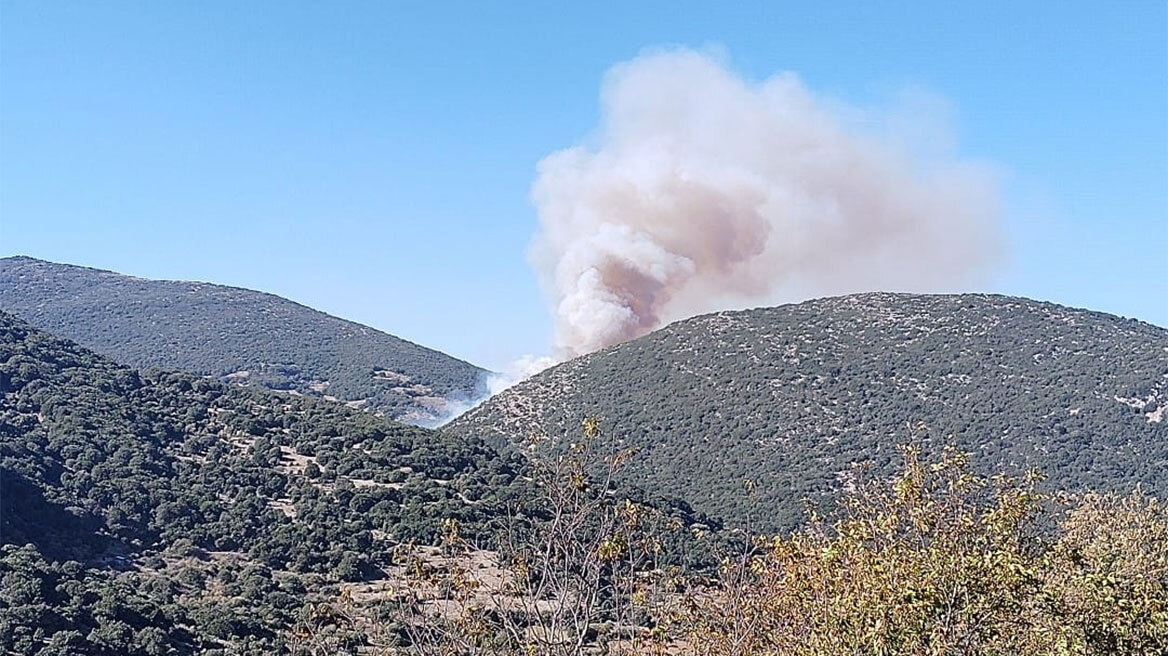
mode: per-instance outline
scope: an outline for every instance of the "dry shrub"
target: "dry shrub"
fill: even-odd
[[[626,654],[641,651],[655,636],[644,625],[661,599],[660,590],[668,571],[660,565],[661,543],[655,530],[663,522],[660,511],[615,495],[615,477],[630,455],[603,440],[597,421],[586,420],[582,437],[561,456],[536,461],[533,468],[536,496],[514,512],[504,528],[502,543],[495,557],[502,570],[489,576],[460,565],[478,551],[458,535],[456,525],[447,530],[444,547],[456,564],[439,568],[413,567],[409,586],[416,592],[397,616],[407,636],[405,652],[425,656],[528,654],[534,656],[574,656],[582,654]]]
[[[805,527],[788,536],[758,537],[743,550],[726,556],[718,573],[686,577],[658,563],[661,526],[650,521],[653,510],[609,495],[615,474],[630,454],[599,448],[597,423],[585,422],[584,437],[568,454],[536,466],[538,521],[532,513],[510,519],[505,548],[490,555],[491,568],[469,566],[484,554],[464,542],[451,523],[441,559],[425,561],[406,554],[407,592],[390,619],[406,639],[395,646],[385,639],[384,623],[360,621],[369,643],[384,647],[364,652],[434,656],[525,654],[532,656],[691,654],[695,656],[999,656],[1089,656],[1106,654],[1168,656],[1168,508],[1137,491],[1127,496],[1088,494],[1079,498],[1040,493],[1040,475],[981,477],[971,473],[968,455],[948,449],[934,462],[924,462],[916,449],[905,448],[903,472],[891,480],[867,480],[845,495],[830,519],[810,512]],[[344,653],[335,647],[303,653]]]
[[[1155,655],[1168,653],[1168,510],[1163,502],[1146,496],[1137,491],[1127,496],[1088,494],[1071,510],[1062,525],[1062,535],[1045,561],[1044,581],[1048,596],[1057,603],[1051,614],[1067,637],[1064,653],[1087,654],[1142,654]]]
[[[726,567],[723,584],[705,594],[694,594],[684,621],[690,625],[688,649],[703,656],[766,655],[803,656],[870,655],[1168,654],[1168,516],[1162,503],[1136,493],[1126,497],[1089,495],[1080,500],[1052,498],[1037,491],[1038,476],[981,478],[970,473],[967,455],[948,450],[936,463],[922,464],[915,449],[905,449],[905,470],[891,484],[870,482],[841,500],[841,516],[833,523],[812,515],[806,527],[791,536],[766,540],[744,568]],[[1055,521],[1068,502],[1072,505],[1060,523]]]

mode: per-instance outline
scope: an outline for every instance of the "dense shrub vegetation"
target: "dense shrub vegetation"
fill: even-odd
[[[852,654],[1106,655],[1123,654],[1153,656],[1168,653],[1168,506],[1137,491],[1126,496],[1089,494],[1080,498],[1058,498],[1038,493],[1034,473],[1022,479],[976,477],[968,470],[968,455],[949,452],[937,462],[924,463],[909,449],[904,469],[892,483],[871,481],[845,496],[834,522],[815,517],[792,536],[764,540],[742,568],[730,564],[715,592],[698,596],[682,615],[694,653],[711,656],[738,654],[813,656]]]
[[[360,654],[569,656],[665,653],[705,656],[871,654],[1038,654],[1043,655],[1168,654],[1168,510],[1157,498],[1165,488],[1165,330],[1098,315],[997,297],[901,297],[881,295],[829,300],[831,323],[811,329],[822,308],[777,333],[748,314],[720,314],[677,325],[657,335],[669,349],[641,340],[559,368],[450,432],[405,426],[328,401],[234,385],[185,373],[137,372],[0,312],[0,652],[45,656],[71,654]],[[748,424],[761,417],[789,421],[783,442],[721,440],[709,427],[739,426],[725,414],[742,411]],[[646,482],[661,490],[694,489],[702,506],[738,509],[737,530],[627,482]],[[588,397],[593,388],[606,391],[619,419],[574,421],[564,403]],[[499,436],[514,434],[535,416],[522,450],[497,451],[475,436],[501,407]],[[884,426],[877,399],[889,399],[895,416],[932,412],[924,422],[862,437],[844,419],[872,430]],[[803,414],[771,409],[760,390],[781,387]],[[745,350],[750,355],[738,374],[718,368],[717,361]],[[711,420],[677,425],[654,404]],[[717,382],[715,389],[678,386],[697,372]],[[1057,476],[1045,482],[1027,468],[1046,462]],[[832,495],[840,504],[796,499],[798,493]],[[765,382],[778,374],[799,376],[799,386]],[[851,358],[888,374],[849,370]],[[725,403],[710,413],[684,404]],[[650,395],[637,381],[672,392]],[[896,442],[914,443],[903,458]],[[528,402],[545,413],[520,412]]]
[[[639,454],[624,475],[648,489],[689,500],[697,508],[734,524],[768,530],[788,529],[800,522],[803,498],[829,499],[849,484],[853,462],[865,461],[889,476],[898,458],[894,446],[912,439],[916,424],[923,421],[933,439],[921,444],[930,455],[949,442],[975,454],[979,472],[1020,473],[1029,467],[1042,469],[1055,489],[1127,490],[1139,482],[1158,495],[1168,490],[1168,330],[1132,320],[1016,298],[981,295],[927,296],[899,294],[863,294],[771,308],[712,314],[681,321],[646,337],[562,364],[504,392],[443,429],[454,434],[481,436],[499,444],[538,433],[569,436],[583,418],[597,415],[608,430]],[[757,499],[741,495],[744,479],[757,482]]]
[[[532,508],[527,459],[517,455],[502,456],[484,444],[392,422],[330,402],[229,385],[183,373],[138,373],[0,312],[0,544],[5,546],[0,558],[0,642],[23,654],[233,653],[266,654],[280,649],[301,612],[345,583],[379,578],[393,563],[395,545],[439,543],[447,524],[454,521],[467,542],[490,547],[502,531],[542,519],[536,513],[514,518],[512,507]],[[688,524],[700,521],[682,504],[660,504],[664,511]],[[643,493],[613,489],[605,491],[647,503]]]
[[[0,310],[11,312],[39,328],[70,339],[135,368],[163,368],[219,377],[235,382],[317,396],[329,395],[344,401],[364,401],[367,407],[393,418],[422,422],[442,414],[445,398],[465,399],[479,395],[485,372],[468,363],[368,327],[331,316],[271,294],[207,283],[148,280],[89,268],[46,262],[25,257],[0,258]]]
[[[3,486],[2,539],[8,545],[34,544],[40,555],[10,551],[9,565],[24,576],[45,578],[46,595],[64,572],[78,595],[48,596],[46,603],[89,605],[104,590],[127,585],[88,571],[89,566],[122,567],[141,571],[176,566],[190,570],[188,588],[201,589],[206,570],[232,577],[233,565],[257,569],[266,578],[274,571],[316,575],[329,580],[359,579],[381,564],[376,535],[395,541],[436,541],[443,520],[454,519],[475,537],[513,495],[522,493],[520,457],[504,458],[480,443],[443,437],[422,429],[398,425],[331,403],[241,388],[184,374],[138,374],[68,342],[40,333],[4,314],[0,319],[0,475]],[[213,625],[219,638],[252,634],[267,621],[243,622],[229,613]],[[6,642],[22,632],[50,632],[54,623],[6,615]],[[188,567],[176,561],[186,558],[207,561],[208,567]],[[110,593],[111,604],[132,603],[134,598]],[[149,620],[144,625],[164,628],[169,622]],[[266,620],[283,621],[278,612]]]
[[[655,560],[657,544],[678,528],[651,523],[637,507],[600,504],[575,494],[582,467],[569,455],[570,467],[546,467],[556,478],[540,477],[542,496],[555,512],[497,571],[475,567],[457,558],[411,569],[411,598],[378,614],[392,624],[375,621],[348,629],[383,636],[388,625],[410,640],[386,642],[382,653],[453,656],[523,654],[553,656],[669,654],[699,656],[817,656],[903,654],[946,656],[1162,656],[1168,653],[1168,506],[1144,493],[1067,495],[1038,492],[1039,475],[979,477],[970,472],[970,456],[948,448],[934,461],[922,461],[916,448],[906,448],[903,466],[894,479],[872,478],[870,470],[857,472],[857,484],[826,517],[813,511],[791,535],[761,535],[737,547],[728,544],[722,564],[713,576],[680,572]],[[315,624],[302,648],[307,654],[340,654],[345,612],[335,612],[331,624]],[[455,553],[461,546],[455,534],[446,545]],[[609,458],[600,469],[613,470]]]

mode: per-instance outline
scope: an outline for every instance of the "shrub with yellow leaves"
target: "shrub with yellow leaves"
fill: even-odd
[[[615,475],[630,455],[604,440],[597,420],[585,420],[582,426],[582,438],[563,455],[534,462],[532,473],[537,494],[529,505],[519,508],[504,530],[497,555],[501,572],[490,581],[479,580],[468,570],[453,564],[427,572],[431,577],[411,576],[410,587],[415,590],[438,590],[439,596],[413,595],[396,616],[409,638],[401,653],[438,656],[524,654],[543,656],[575,656],[587,653],[628,654],[655,639],[641,621],[661,597],[657,584],[665,572],[658,561],[662,544],[651,527],[664,523],[657,510],[616,495]],[[445,527],[444,546],[452,555],[473,553],[475,548],[458,537],[456,523]]]
[[[703,656],[774,655],[794,656],[879,655],[1025,655],[1166,654],[1168,649],[1168,520],[1163,504],[1138,493],[1123,498],[1089,495],[1080,501],[1038,493],[1039,476],[981,478],[970,473],[968,456],[948,449],[936,463],[923,464],[916,449],[906,448],[904,472],[891,482],[869,482],[842,499],[840,516],[830,523],[816,515],[796,534],[769,539],[743,567],[726,569],[721,587],[695,594],[683,620],[689,627],[688,648]]]
[[[604,444],[598,422],[583,424],[583,439],[562,456],[537,463],[533,473],[540,492],[538,521],[510,522],[493,580],[466,565],[475,553],[452,520],[444,524],[442,558],[423,562],[407,547],[400,558],[409,590],[393,619],[409,638],[403,643],[370,639],[389,648],[368,653],[450,656],[521,654],[536,656],[685,656],[1078,656],[1127,655],[1168,656],[1168,506],[1137,491],[1127,496],[1042,493],[1040,475],[981,477],[971,472],[970,455],[949,449],[927,462],[916,448],[903,448],[904,470],[891,480],[865,480],[863,472],[827,518],[809,509],[806,525],[792,534],[724,542],[729,549],[717,572],[692,573],[661,565],[661,539],[669,532],[685,532],[684,523],[652,515],[657,511],[613,494],[614,475],[631,455]],[[306,627],[303,653],[322,654],[351,635],[317,628],[348,614],[343,603]],[[743,493],[751,493],[756,483],[747,480]]]

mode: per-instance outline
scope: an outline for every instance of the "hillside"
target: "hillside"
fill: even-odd
[[[799,519],[804,497],[816,499],[850,484],[853,463],[867,463],[881,473],[896,459],[896,445],[914,441],[931,450],[947,442],[974,453],[974,465],[982,472],[1039,467],[1056,487],[1127,490],[1137,482],[1164,496],[1168,488],[1168,330],[1137,321],[1018,298],[982,295],[935,296],[876,293],[833,298],[771,308],[711,314],[681,321],[649,335],[554,367],[500,394],[443,429],[450,434],[481,437],[500,443],[541,434],[563,436],[585,416],[599,417],[603,427],[639,451],[628,473],[647,489],[688,499],[698,510],[767,530],[790,528]],[[758,483],[752,495],[741,494],[746,478]]]
[[[226,381],[317,396],[327,396],[409,423],[428,424],[447,414],[451,401],[460,402],[481,395],[485,371],[458,359],[359,324],[334,317],[271,294],[199,282],[148,280],[111,272],[20,257],[0,258],[0,308],[56,335],[65,337],[135,368],[157,367],[219,377]]]
[[[425,429],[396,424],[328,402],[233,386],[185,374],[143,375],[0,313],[0,477],[3,501],[0,531],[5,548],[0,563],[6,612],[0,614],[0,645],[36,646],[33,630],[94,632],[83,653],[148,653],[156,642],[186,653],[231,644],[265,654],[314,593],[328,592],[328,582],[364,579],[388,563],[391,545],[403,541],[436,542],[444,520],[457,520],[468,535],[477,535],[522,488],[517,478],[523,460],[501,457],[481,443],[441,437]]]
[[[137,372],[0,312],[0,627],[0,652],[22,654],[271,654],[289,646],[301,621],[321,622],[312,609],[353,589],[379,604],[401,575],[400,550],[408,545],[437,545],[454,525],[467,543],[489,549],[500,534],[539,521],[545,511],[531,484],[532,466],[523,456],[504,456],[480,442],[395,423],[327,401],[232,385],[187,374]],[[663,504],[663,521],[711,523],[678,504]],[[638,490],[610,491],[612,503],[650,503]],[[684,530],[664,546],[674,554],[691,542]],[[365,642],[357,630],[346,637],[346,654]]]

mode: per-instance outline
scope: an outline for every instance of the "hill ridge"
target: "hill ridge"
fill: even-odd
[[[802,497],[820,498],[846,485],[853,462],[870,462],[882,469],[894,459],[896,443],[918,440],[934,445],[949,441],[975,453],[986,468],[1039,466],[1058,483],[1075,487],[1099,483],[1118,488],[1138,481],[1164,492],[1168,479],[1168,330],[1141,321],[1011,296],[984,294],[907,294],[880,292],[846,295],[772,307],[711,313],[679,321],[648,335],[563,363],[507,390],[451,423],[445,430],[504,444],[541,432],[560,436],[584,416],[595,416],[640,453],[640,466],[629,471],[651,490],[688,499],[696,509],[736,522],[754,510],[736,494],[743,478],[769,478],[758,501],[776,508],[770,528],[788,528],[799,519]],[[925,423],[924,432],[905,427]]]
[[[228,381],[333,398],[411,423],[432,423],[446,416],[457,404],[483,394],[487,371],[460,359],[360,323],[329,314],[272,293],[196,280],[153,280],[92,267],[50,262],[26,256],[0,258],[0,308],[14,313],[38,327],[69,338],[137,368],[161,367],[215,376]]]

